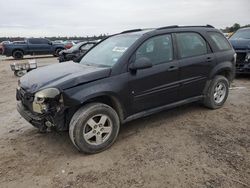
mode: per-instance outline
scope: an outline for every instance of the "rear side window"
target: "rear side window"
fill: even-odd
[[[219,51],[220,50],[230,50],[231,48],[231,47],[228,41],[221,33],[215,32],[208,32],[208,34],[212,40],[215,44]]]
[[[40,43],[43,44],[49,44],[49,41],[46,39],[40,39]]]
[[[44,39],[29,39],[29,43],[34,44],[48,44],[48,40]]]
[[[181,58],[185,58],[189,57],[198,56],[202,55],[207,54],[208,50],[206,41],[198,34],[196,33],[188,32],[186,33],[176,33],[176,37],[177,41],[179,55]]]
[[[138,59],[144,57],[150,59],[153,64],[154,65],[155,65],[171,61],[173,60],[173,53],[172,40],[171,35],[167,34],[168,35],[164,35],[153,37],[144,42],[137,50],[136,53],[136,59]]]

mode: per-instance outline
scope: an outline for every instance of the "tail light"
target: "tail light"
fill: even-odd
[[[4,51],[4,45],[0,45],[1,52],[3,55]]]

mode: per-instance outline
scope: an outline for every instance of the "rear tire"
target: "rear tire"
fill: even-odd
[[[78,150],[85,153],[92,154],[100,152],[107,149],[113,144],[117,137],[119,132],[120,124],[119,118],[115,110],[109,106],[105,104],[101,103],[91,103],[84,106],[77,111],[73,116],[70,123],[69,128],[69,133],[71,140]]]
[[[56,49],[54,54],[52,55],[55,57],[59,57],[59,55],[60,51],[64,50],[61,48],[57,48],[59,49]]]
[[[230,85],[228,80],[226,77],[219,75],[217,75],[211,82],[204,100],[204,105],[209,108],[212,109],[217,109],[222,107],[227,99],[229,92],[229,85]]]
[[[23,51],[19,50],[15,50],[12,54],[13,58],[16,59],[22,59],[24,54]]]

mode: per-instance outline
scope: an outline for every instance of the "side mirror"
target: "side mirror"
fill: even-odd
[[[50,45],[54,44],[50,41],[47,43]]]
[[[153,65],[150,59],[145,57],[142,57],[138,59],[134,62],[129,65],[129,69],[132,70],[136,70],[149,68],[153,66]]]

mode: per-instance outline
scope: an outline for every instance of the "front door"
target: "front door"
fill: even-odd
[[[129,84],[130,90],[133,100],[132,105],[133,113],[140,112],[152,108],[161,106],[175,102],[178,97],[179,81],[179,72],[178,63],[174,57],[174,52],[172,42],[172,38],[170,34],[166,34],[150,38],[146,41],[138,48],[133,57],[133,63],[140,58],[147,58],[152,62],[153,66],[149,68],[138,70],[135,72],[131,72],[129,76]]]

